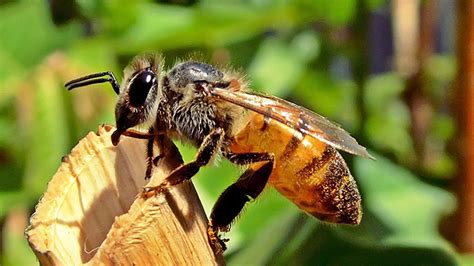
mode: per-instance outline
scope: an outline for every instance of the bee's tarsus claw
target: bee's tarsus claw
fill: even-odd
[[[155,166],[157,166],[160,161],[163,157],[163,155],[159,154],[161,155],[156,156],[153,160],[154,167]]]
[[[218,231],[217,227],[213,226],[212,220],[209,220],[208,223],[208,230],[207,230],[209,242],[215,254],[222,254],[227,248],[225,243],[229,241],[229,239],[222,239],[217,235]]]
[[[156,186],[152,187],[143,187],[142,194],[141,192],[142,197],[147,198],[149,198],[155,196],[160,193],[163,192],[164,188],[163,186]]]
[[[122,131],[116,130],[112,133],[111,137],[111,141],[114,146],[117,146],[120,140],[120,137],[122,133]]]

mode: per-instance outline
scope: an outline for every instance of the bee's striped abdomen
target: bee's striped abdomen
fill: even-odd
[[[254,115],[246,127],[237,134],[232,148],[233,152],[270,152],[275,154],[275,166],[269,181],[279,192],[291,200],[300,208],[321,220],[338,223],[359,224],[361,216],[361,199],[357,186],[342,157],[334,148],[310,136],[306,135],[274,121],[266,122],[267,126],[261,126],[265,123],[262,115]]]
[[[317,163],[307,165],[298,172],[297,178],[301,179],[300,183],[307,187],[302,189],[309,192],[303,196],[299,197],[300,204],[304,206],[306,211],[323,220],[334,222],[352,224],[359,224],[361,216],[361,207],[360,209],[361,199],[357,186],[346,165],[342,157],[334,148],[327,146],[321,157],[314,159]],[[317,184],[310,181],[312,179],[318,179],[323,180]]]

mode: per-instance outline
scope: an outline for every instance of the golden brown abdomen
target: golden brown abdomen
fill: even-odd
[[[334,148],[310,136],[305,135],[271,119],[265,124],[263,115],[251,113],[249,123],[235,136],[235,140],[231,146],[231,150],[236,153],[255,152],[272,152],[275,156],[275,165],[269,181],[279,192],[291,200],[300,208],[321,220],[338,223],[359,224],[361,217],[361,199],[357,186],[342,157]]]

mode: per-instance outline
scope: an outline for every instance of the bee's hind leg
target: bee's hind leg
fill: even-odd
[[[273,155],[268,153],[250,153],[246,154],[225,154],[233,163],[246,164],[261,161],[268,161],[256,169],[250,169],[243,173],[236,182],[227,188],[220,196],[214,206],[211,213],[208,225],[208,237],[216,253],[222,253],[226,248],[225,243],[228,239],[220,239],[218,235],[219,231],[228,231],[231,223],[239,214],[247,202],[258,197],[263,190],[272,172],[274,162]]]

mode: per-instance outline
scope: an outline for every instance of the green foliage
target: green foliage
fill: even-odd
[[[399,160],[404,160],[409,162],[415,160],[412,140],[409,133],[410,121],[410,116],[408,108],[400,98],[404,88],[403,81],[400,77],[393,73],[379,75],[368,80],[365,90],[365,101],[369,115],[367,119],[366,131],[369,138],[373,143],[381,149],[389,150],[395,153]]]
[[[73,17],[63,25],[55,25],[52,18],[55,12],[67,12],[63,10],[50,11],[47,1],[22,1],[5,2],[0,9],[0,219],[7,219],[17,210],[32,210],[63,157],[88,131],[94,131],[101,123],[113,123],[114,94],[106,84],[68,93],[61,85],[68,80],[86,73],[112,69],[120,79],[121,70],[131,57],[145,51],[157,51],[164,54],[169,65],[194,53],[213,63],[230,66],[247,74],[253,89],[286,98],[335,120],[373,150],[377,160],[347,159],[363,194],[365,213],[361,226],[353,227],[324,224],[304,214],[273,189],[268,189],[255,203],[248,206],[228,235],[231,239],[226,257],[229,265],[288,265],[361,265],[376,264],[399,265],[452,265],[472,262],[472,258],[459,256],[438,232],[440,219],[451,213],[457,204],[444,183],[436,187],[425,182],[426,174],[432,179],[449,177],[455,167],[452,159],[445,153],[446,144],[453,135],[455,125],[449,113],[443,111],[448,87],[454,76],[456,66],[452,55],[434,55],[425,68],[426,93],[436,104],[426,144],[434,151],[431,161],[418,167],[410,131],[410,111],[402,96],[406,81],[394,71],[373,76],[356,76],[359,71],[346,75],[353,63],[347,56],[366,52],[353,45],[359,36],[343,44],[331,37],[331,33],[352,25],[361,8],[376,9],[386,1],[374,0],[358,1],[354,0],[288,1],[223,1],[207,0],[185,5],[157,3],[153,1],[75,1]],[[206,167],[193,179],[208,214],[219,194],[239,176],[241,170],[225,161],[214,167]],[[34,264],[35,260],[22,237],[8,232],[1,238],[0,263],[4,265]],[[196,149],[179,146],[186,160],[193,158]]]

